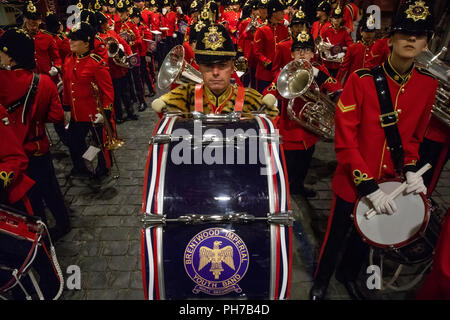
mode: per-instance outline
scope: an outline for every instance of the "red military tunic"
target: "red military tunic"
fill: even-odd
[[[2,188],[6,190],[8,202],[12,204],[23,198],[29,189],[34,185],[34,181],[25,174],[28,164],[28,158],[23,149],[22,144],[18,139],[15,133],[13,126],[11,126],[8,114],[4,107],[0,104],[0,135],[3,141],[8,141],[4,143],[0,149],[0,183]]]
[[[322,33],[322,37],[324,41],[329,42],[333,45],[338,45],[344,48],[348,48],[353,42],[351,37],[347,30],[343,27],[336,29],[331,26],[325,29],[324,29]],[[331,62],[325,61],[325,66],[329,69],[340,69],[341,64],[337,62]]]
[[[151,12],[148,8],[144,8],[141,12],[142,19],[143,23],[147,26],[150,26],[150,20]]]
[[[277,48],[272,66],[272,71],[276,74],[278,74],[282,69],[286,65],[293,60],[292,53],[291,49],[293,41],[294,40],[290,39],[282,42]]]
[[[237,44],[238,46],[238,51],[243,52],[245,58],[247,59],[248,67],[252,68],[256,67],[257,61],[255,57],[254,38],[255,32],[247,32],[245,31],[248,25],[252,19],[251,18],[247,18],[240,23],[238,27],[239,32],[239,36]]]
[[[96,84],[99,90],[102,107],[106,110],[111,110],[114,99],[114,92],[111,77],[109,73],[108,68],[105,62],[100,56],[89,52],[83,55],[79,56],[75,54],[67,57],[64,67],[66,71],[64,77],[63,105],[70,106],[71,116],[75,121],[82,122],[91,122],[90,115],[94,120],[97,113],[97,100],[93,93],[92,83]]]
[[[151,12],[149,15],[149,16],[150,29],[153,31],[160,31],[161,18],[161,14],[157,12]]]
[[[129,69],[118,65],[115,63],[113,58],[108,57],[108,62],[109,70],[112,79],[116,79],[124,77],[128,72]],[[113,30],[109,30],[105,33],[99,33],[99,35],[105,42],[105,39],[109,37],[113,37],[115,39],[122,45],[124,49],[124,53],[128,56],[132,54],[132,51],[130,46]]]
[[[384,62],[385,62],[389,55],[391,51],[388,45],[388,38],[382,38],[384,39],[380,39],[376,40],[371,49],[371,53],[368,60],[367,64],[367,68],[373,68],[380,65]]]
[[[45,129],[45,123],[62,123],[64,119],[63,111],[56,86],[49,76],[42,74],[41,73],[34,104],[27,114],[26,126],[22,122],[22,106],[10,113],[10,122],[17,136],[22,143],[28,156],[34,155],[37,156],[48,153],[50,149],[50,144]],[[0,82],[2,85],[0,88],[0,101],[6,108],[27,94],[34,74],[30,71],[21,69],[16,70],[0,70]]]
[[[347,202],[354,202],[359,194],[366,195],[376,190],[378,180],[396,177],[393,161],[387,146],[384,130],[381,126],[379,117],[381,112],[373,79],[368,69],[361,69],[350,75],[338,102],[336,110],[335,123],[335,147],[338,164],[332,182],[332,188],[335,194]],[[415,165],[419,157],[418,150],[428,124],[437,86],[437,81],[422,70],[414,67],[403,77],[396,72],[388,59],[383,65],[392,99],[394,110],[398,112],[398,127],[402,141],[404,153],[404,166]]]
[[[268,66],[272,63],[276,53],[277,47],[282,41],[289,39],[289,32],[287,27],[282,24],[274,25],[266,25],[256,30],[254,44],[255,42],[255,55],[257,60],[256,73],[255,78],[261,80],[267,81],[271,81],[274,79],[274,75],[270,67],[268,70]]]
[[[345,84],[345,82],[350,74],[359,69],[368,68],[368,61],[371,55],[371,50],[374,43],[366,44],[362,41],[358,41],[348,47],[347,51],[342,64],[341,65],[336,78],[341,84]]]
[[[108,61],[108,54],[107,47],[102,38],[101,38],[98,33],[95,37],[94,42],[94,53],[100,56],[106,61]]]
[[[59,69],[61,69],[62,63],[58,50],[56,43],[52,36],[49,32],[43,30],[39,30],[37,34],[30,36],[34,39],[35,50],[36,72],[39,73],[48,74],[52,66],[54,66]]]
[[[59,55],[61,59],[63,65],[65,59],[67,55],[71,54],[69,40],[66,35],[62,33],[57,33],[59,34],[53,34],[53,37],[56,43],[58,50]]]
[[[121,33],[128,33],[132,40],[131,39],[128,43],[134,53],[139,53],[141,49],[142,43],[142,39],[138,30],[137,26],[130,21],[124,22],[126,23],[120,22],[116,23],[114,31],[121,36]]]
[[[301,126],[295,121],[290,119],[287,112],[287,108],[289,100],[282,97],[277,91],[276,82],[278,78],[277,74],[276,80],[264,91],[263,95],[270,93],[276,96],[280,103],[281,101],[280,112],[280,116],[278,126],[280,134],[283,138],[283,146],[284,150],[305,150],[311,148],[319,139],[319,137]],[[324,65],[313,62],[313,66],[319,70],[318,74],[315,78],[316,83],[318,84],[321,91],[330,93],[338,91],[342,89],[339,83],[333,78],[329,74]],[[305,102],[300,96],[294,100],[293,110],[297,115],[304,106]]]
[[[322,32],[328,28],[329,27],[331,27],[331,23],[328,21],[322,23],[319,21],[315,21],[312,25],[311,29],[311,33],[314,39],[314,40],[319,36],[323,37],[322,36]]]
[[[225,11],[222,15],[220,21],[225,21],[226,23],[226,27],[227,29],[230,33],[233,43],[237,43],[236,33],[238,29],[238,24],[240,15],[240,11],[237,12],[233,10],[228,10],[230,11]]]

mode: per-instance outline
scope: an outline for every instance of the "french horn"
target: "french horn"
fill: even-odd
[[[332,140],[334,137],[334,125],[335,103],[326,95],[320,92],[319,88],[314,79],[313,66],[306,60],[298,59],[291,62],[284,67],[280,73],[277,82],[277,89],[281,96],[289,100],[287,108],[287,112],[289,117],[301,126],[325,140]],[[294,100],[299,97],[306,102],[297,115],[293,109]]]

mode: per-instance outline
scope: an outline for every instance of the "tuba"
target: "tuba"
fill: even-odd
[[[163,62],[159,70],[157,83],[159,88],[163,90],[169,89],[172,83],[183,84],[190,83],[194,83],[199,84],[203,83],[203,78],[201,73],[193,67],[186,62],[184,58],[185,54],[185,51],[182,45],[177,45],[168,53]]]
[[[124,140],[118,138],[117,136],[113,131],[104,111],[103,107],[102,107],[100,99],[100,95],[98,87],[95,83],[91,82],[92,89],[97,102],[97,111],[103,116],[104,120],[104,129],[105,127],[107,141],[105,141],[103,147],[107,150],[115,150],[123,146],[125,142],[124,141]],[[91,120],[93,123],[92,119],[91,117]]]
[[[435,56],[431,51],[427,50],[416,57],[417,64],[427,70],[437,78],[438,82],[438,87],[435,98],[435,102],[432,108],[432,114],[439,120],[450,127],[450,80],[449,82],[450,74],[450,66],[438,58],[441,54],[446,52],[448,48],[444,47]]]
[[[332,140],[334,136],[334,125],[335,103],[326,95],[320,92],[318,85],[314,82],[313,66],[307,60],[299,59],[291,62],[284,67],[280,73],[277,82],[277,88],[280,95],[289,100],[287,108],[287,113],[290,119],[294,120],[306,129],[326,140]],[[294,102],[297,97],[301,97],[306,102],[300,111],[297,116],[293,109]]]
[[[104,41],[106,45],[108,54],[108,57],[112,58],[115,64],[121,67],[128,68],[129,68],[129,66],[127,62],[127,57],[124,51],[120,48],[118,40],[113,37],[106,37]]]

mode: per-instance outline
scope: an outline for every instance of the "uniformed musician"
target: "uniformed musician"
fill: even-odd
[[[396,205],[393,199],[379,188],[378,182],[383,179],[396,178],[404,176],[407,183],[406,193],[426,193],[426,188],[421,177],[416,175],[419,147],[428,124],[438,82],[425,71],[414,66],[414,58],[426,49],[433,32],[432,8],[429,2],[416,1],[407,3],[400,7],[399,12],[393,21],[388,42],[393,52],[381,67],[372,70],[362,69],[355,72],[348,79],[336,108],[335,125],[335,147],[338,164],[332,182],[334,198],[327,229],[317,267],[313,286],[310,292],[311,299],[323,299],[330,279],[336,268],[338,256],[343,249],[342,261],[336,272],[336,279],[343,282],[352,298],[359,299],[363,297],[355,282],[361,267],[368,254],[368,248],[356,231],[350,218],[358,196],[365,196],[377,214],[396,214]],[[343,242],[349,231],[351,233],[347,245]]]

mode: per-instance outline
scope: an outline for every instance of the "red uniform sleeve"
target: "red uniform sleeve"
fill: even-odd
[[[362,116],[361,107],[364,93],[361,89],[361,79],[356,73],[352,73],[347,82],[341,95],[337,105],[335,117],[335,150],[338,163],[342,166],[348,169],[348,174],[354,182],[357,189],[363,196],[377,190],[378,185],[374,179],[374,175],[370,170],[365,160],[360,153],[360,148],[358,140],[358,132]]]
[[[56,68],[61,69],[62,65],[62,61],[60,56],[59,54],[58,47],[55,40],[50,36],[51,39],[50,44],[48,51],[49,51],[49,55],[53,64]]]
[[[111,110],[112,105],[114,101],[114,91],[110,74],[107,67],[102,63],[99,63],[96,71],[94,74],[94,78],[99,87],[101,98],[102,103],[105,110]]]
[[[264,35],[262,30],[261,29],[257,29],[255,36],[254,44],[255,46],[255,53],[256,59],[266,66],[273,62],[265,56],[264,53],[265,50],[264,45]]]

